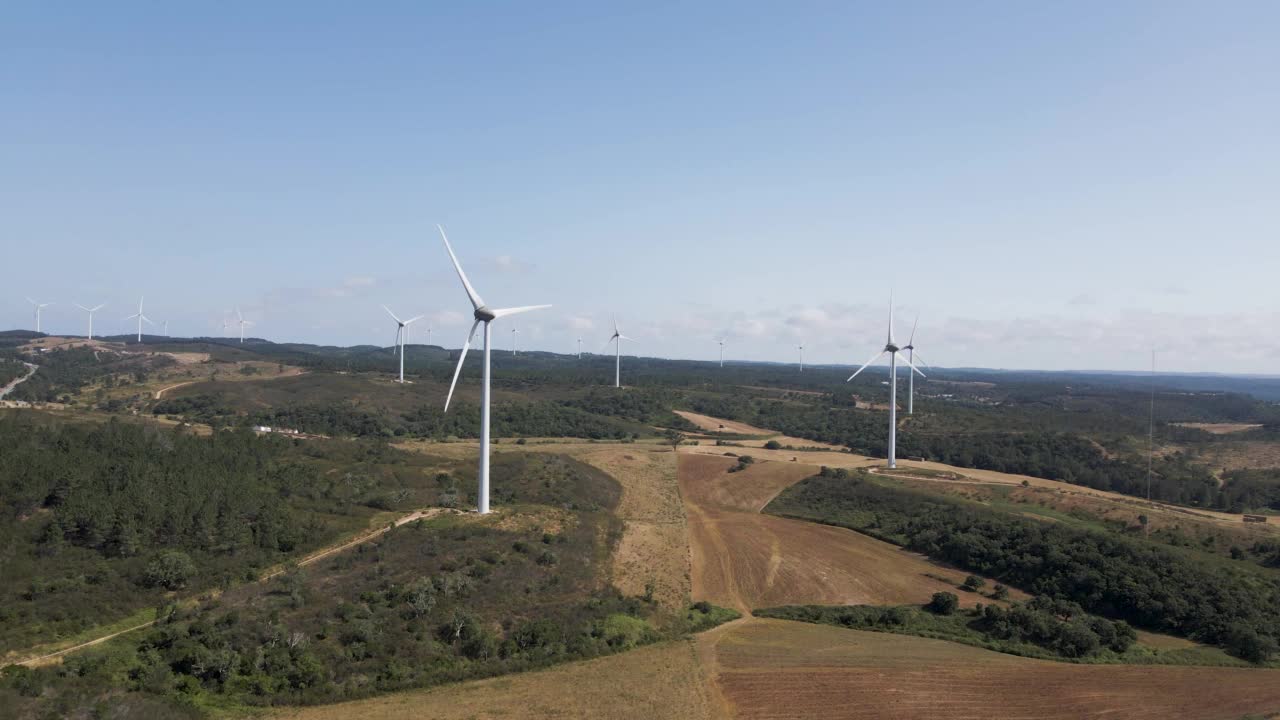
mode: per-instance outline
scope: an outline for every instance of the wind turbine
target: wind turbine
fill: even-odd
[[[799,371],[802,372],[804,367],[803,360],[803,354],[804,346],[803,342],[797,346],[799,353]]]
[[[605,344],[605,349],[607,349],[608,344],[616,341],[615,372],[615,387],[620,389],[620,364],[621,340],[635,341],[631,338],[621,334],[616,319],[614,315],[613,322],[616,331]]]
[[[228,320],[225,311],[222,320],[222,331],[223,337],[227,337],[227,330],[229,326]]]
[[[168,326],[169,322],[168,320],[164,320],[162,324],[164,337],[168,338],[169,336]]]
[[[582,339],[580,336],[577,340],[577,359],[581,360],[582,352]]]
[[[719,348],[719,367],[723,368],[724,362],[724,351],[725,341],[722,337],[722,339],[718,340]]]
[[[895,344],[893,333],[893,306],[891,294],[890,301],[889,326],[887,340],[885,347],[848,378],[847,382],[852,380],[872,363],[887,354],[890,358],[890,394],[889,411],[888,460],[888,468],[896,468],[896,420],[897,416],[896,401],[897,361],[901,356],[900,352],[901,348]],[[902,357],[903,362],[909,366],[911,370],[924,376],[907,358]]]
[[[42,309],[54,303],[38,303],[27,296],[26,300],[34,306],[35,320],[36,325],[35,330],[37,332],[41,332],[41,315]]]
[[[93,314],[105,306],[105,304],[100,304],[92,308],[85,307],[77,303],[76,306],[88,313],[88,339],[93,340]]]
[[[914,338],[914,334],[918,325],[918,313],[909,338],[908,344],[901,349],[908,351],[907,359],[914,369],[914,364],[916,359],[914,355],[915,349],[913,344]],[[913,415],[914,381],[914,373],[908,373],[909,380],[908,415]],[[921,359],[921,365],[929,366]]]
[[[512,350],[513,356],[518,355],[518,328],[513,321],[513,326],[511,330],[512,336]]]
[[[239,332],[240,332],[239,342],[244,343],[244,334],[245,328],[254,324],[252,321],[245,320],[238,306],[235,308],[238,319]]]
[[[142,328],[142,324],[144,320],[149,324],[154,325],[154,322],[143,314],[143,305],[144,297],[140,297],[139,307],[138,312],[125,318],[124,320],[137,319],[137,342],[141,344]]]
[[[405,346],[408,336],[408,326],[412,323],[422,318],[422,314],[407,320],[402,320],[395,315],[387,306],[383,305],[384,310],[396,321],[397,325],[396,337],[395,341],[399,351],[399,382],[404,384],[404,360]]]
[[[490,309],[472,287],[453,251],[442,227],[438,225],[444,244],[473,308],[475,321],[462,348],[445,405],[446,413],[472,339],[478,326],[483,322],[484,356],[482,375],[482,400],[478,484],[478,513],[485,514],[489,513],[489,457],[490,435],[490,372],[491,322],[500,318],[538,309],[549,308],[550,304],[499,309]]]

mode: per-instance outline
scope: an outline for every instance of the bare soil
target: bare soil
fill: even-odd
[[[1040,720],[1095,718],[1221,720],[1280,712],[1280,671],[1239,668],[1075,665],[1022,658],[932,639],[851,630],[794,622],[753,618],[730,628],[716,639],[714,653],[716,685],[738,718],[860,718],[894,720],[947,718],[969,720],[1011,719]]]

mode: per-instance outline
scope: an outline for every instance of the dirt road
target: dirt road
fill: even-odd
[[[397,519],[388,526],[379,528],[353,539],[319,550],[298,561],[298,566],[305,566],[339,552],[374,539],[391,529],[419,519],[428,518],[444,512],[453,512],[442,508],[433,508],[426,510],[419,510]],[[54,662],[65,656],[93,646],[101,644],[119,636],[155,625],[155,619],[125,629],[113,632],[58,650],[16,661],[15,664],[33,667]],[[284,572],[285,568],[281,567],[270,571],[260,577],[257,582],[264,582]]]

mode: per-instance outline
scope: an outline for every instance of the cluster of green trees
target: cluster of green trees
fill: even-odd
[[[88,347],[76,347],[22,356],[26,360],[39,365],[39,371],[10,394],[8,399],[47,402],[55,402],[74,395],[91,383],[119,375],[126,375],[144,379],[147,374],[157,369],[173,365],[176,361],[166,355],[146,356],[119,355],[109,352],[100,352]]]
[[[1016,603],[1006,608],[998,604],[980,605],[969,611],[959,611],[957,595],[939,591],[926,606],[826,606],[808,605],[775,607],[753,611],[756,616],[794,620],[854,629],[899,633],[944,639],[1014,654],[1066,660],[1111,659],[1124,655],[1137,639],[1136,631],[1124,621],[1113,621],[1086,613],[1075,603],[1040,597],[1025,603]]]
[[[1178,634],[1220,646],[1248,660],[1259,661],[1270,658],[1280,637],[1280,582],[1264,571],[1203,559],[1139,539],[1005,514],[973,503],[880,484],[864,472],[848,479],[814,476],[782,492],[767,508],[768,512],[844,526],[911,548],[931,557],[1050,598],[1077,603],[1087,611],[1154,630]]]

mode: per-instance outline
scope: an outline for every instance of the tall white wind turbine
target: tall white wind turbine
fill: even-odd
[[[239,327],[239,342],[244,343],[244,334],[246,327],[252,326],[254,323],[245,319],[244,318],[238,306],[235,309],[238,318],[237,323]]]
[[[577,340],[577,359],[581,360],[582,352],[582,339],[580,336]]]
[[[896,468],[896,420],[897,416],[896,399],[897,363],[899,358],[910,367],[913,372],[923,375],[907,358],[901,356],[900,347],[896,345],[893,335],[893,306],[891,294],[890,302],[889,325],[887,340],[885,347],[848,378],[847,382],[853,379],[875,361],[887,354],[890,359],[889,429],[887,455],[889,468]]]
[[[908,340],[908,344],[901,349],[907,350],[907,361],[914,367],[917,360],[914,344],[914,335],[918,325],[918,313]],[[907,411],[909,416],[913,414],[914,387],[914,377],[915,373],[909,373],[909,390]],[[920,359],[920,364],[928,367],[927,363]]]
[[[799,371],[803,372],[804,365],[803,360],[803,354],[804,346],[803,342],[797,346],[799,353]]]
[[[382,305],[384,309],[397,324],[396,336],[395,340],[399,353],[399,382],[404,384],[404,360],[405,348],[408,338],[409,325],[423,317],[422,315],[417,316],[406,320],[402,320],[395,315],[386,305]]]
[[[447,251],[473,308],[474,323],[462,348],[445,405],[446,412],[476,329],[483,323],[484,353],[482,376],[482,400],[478,482],[478,512],[486,515],[489,511],[489,458],[490,436],[490,382],[491,321],[529,311],[546,308],[551,305],[540,305],[498,309],[490,309],[471,285],[450,245],[444,230],[438,226]]]
[[[722,337],[722,339],[718,340],[719,348],[719,367],[723,368],[724,362],[724,353],[725,341]]]
[[[27,301],[34,306],[35,326],[35,332],[41,332],[41,317],[42,309],[54,303],[39,303],[27,296]]]
[[[77,303],[76,306],[88,313],[88,339],[93,340],[93,314],[105,306],[105,304],[100,304],[92,308],[85,307]]]
[[[518,328],[513,321],[513,325],[511,330],[512,336],[512,350],[513,356],[518,355]]]
[[[169,333],[168,326],[169,322],[167,319],[162,322],[163,329],[163,333],[164,337],[169,338]]]
[[[620,364],[621,344],[622,340],[635,341],[631,338],[621,334],[616,319],[614,315],[613,322],[615,331],[605,345],[606,350],[609,343],[616,342],[615,369],[615,387],[620,389]]]
[[[125,320],[136,319],[137,321],[137,342],[141,344],[142,326],[143,321],[144,321],[152,325],[156,324],[152,320],[144,315],[143,310],[143,305],[144,297],[140,297],[139,307],[138,312],[125,318]]]

